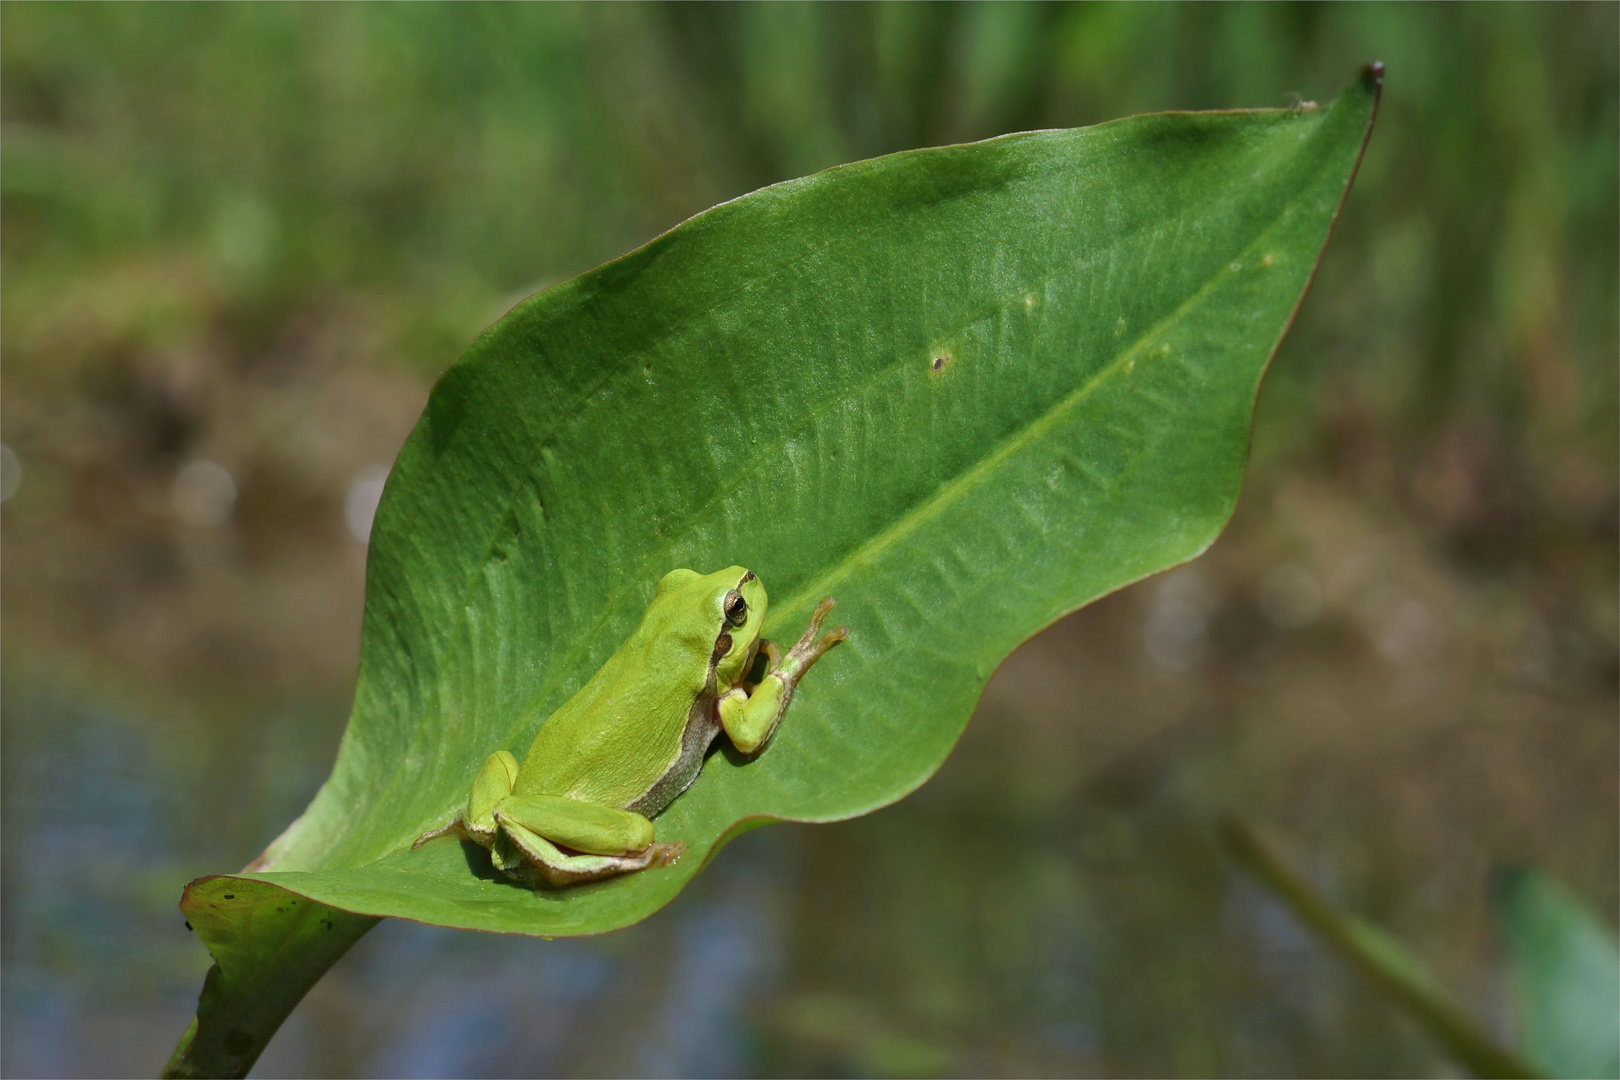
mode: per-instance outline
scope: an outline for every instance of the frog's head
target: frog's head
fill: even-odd
[[[745,567],[734,566],[707,576],[685,568],[672,571],[661,580],[646,619],[658,622],[657,636],[688,643],[681,646],[693,660],[714,667],[716,687],[722,694],[740,681],[756,650],[767,611],[767,596],[761,581]]]
[[[697,589],[692,590],[707,625],[713,629],[711,662],[715,665],[716,684],[721,693],[738,683],[754,655],[766,615],[768,601],[764,586],[753,573],[744,567],[734,566],[691,582]]]

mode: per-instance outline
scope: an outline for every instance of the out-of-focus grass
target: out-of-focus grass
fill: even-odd
[[[919,797],[867,822],[764,834],[736,851],[742,876],[709,891],[762,905],[759,923],[719,929],[691,907],[580,953],[434,936],[420,954],[360,950],[333,973],[265,1062],[270,1071],[401,1071],[395,1016],[448,1016],[432,988],[490,986],[568,1024],[435,1042],[442,1071],[836,1071],[862,1068],[794,1012],[796,1001],[876,1001],[874,1026],[954,1055],[948,1072],[1415,1072],[1430,1066],[1427,1047],[1295,938],[1261,899],[1226,877],[1206,838],[1219,804],[1296,831],[1330,894],[1409,940],[1476,1011],[1500,1015],[1481,883],[1493,859],[1540,862],[1615,914],[1616,497],[1620,202],[1613,5],[6,5],[0,8],[0,434],[23,470],[3,510],[6,1073],[154,1071],[185,1020],[203,960],[141,865],[162,861],[172,877],[244,863],[300,806],[328,767],[353,680],[364,555],[347,522],[415,419],[431,379],[517,297],[616,255],[702,208],[766,183],[888,151],[1161,109],[1275,105],[1328,97],[1371,58],[1389,65],[1380,126],[1319,278],[1263,392],[1249,488],[1231,532],[1197,568],[1109,600],[1044,635],[1006,665],[956,758]],[[199,458],[223,465],[236,491],[221,525],[181,513],[177,477]],[[1018,911],[987,910],[987,874],[1027,882]],[[735,930],[742,960],[719,975],[693,957]],[[649,1017],[626,1051],[611,1017]]]

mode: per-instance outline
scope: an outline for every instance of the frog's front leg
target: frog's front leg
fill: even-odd
[[[652,821],[638,813],[569,798],[545,795],[512,796],[502,800],[493,812],[504,838],[532,872],[556,887],[642,869],[654,863],[669,864],[685,850],[682,843],[654,843]],[[497,843],[491,850],[497,864],[510,875],[514,869],[504,843]]]
[[[771,737],[786,711],[799,681],[810,667],[827,651],[848,637],[847,627],[839,627],[817,638],[822,623],[834,605],[833,599],[827,596],[816,606],[806,630],[786,656],[778,660],[774,646],[767,642],[760,647],[772,660],[771,668],[751,692],[741,687],[734,688],[719,699],[718,707],[719,718],[729,738],[742,753],[751,755],[759,752]]]

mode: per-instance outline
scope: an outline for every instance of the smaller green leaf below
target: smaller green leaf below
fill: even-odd
[[[196,1017],[181,1039],[162,1075],[166,1077],[244,1076],[290,1012],[327,969],[379,920],[331,908],[267,883],[229,876],[199,878],[186,888],[180,907],[216,961],[205,978]]]
[[[1515,1078],[1541,1075],[1513,1051],[1498,1044],[1452,997],[1422,961],[1380,927],[1337,909],[1244,821],[1229,814],[1221,821],[1221,836],[1232,858],[1282,901],[1308,927],[1382,993],[1428,1031],[1452,1055],[1480,1077]]]
[[[1593,910],[1550,876],[1540,871],[1508,870],[1498,874],[1492,887],[1492,905],[1506,956],[1510,988],[1517,1007],[1525,1050],[1531,1059],[1558,1078],[1620,1077],[1620,940]]]

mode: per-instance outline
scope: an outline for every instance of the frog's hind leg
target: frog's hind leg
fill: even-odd
[[[516,822],[502,820],[502,835],[522,857],[523,869],[547,884],[558,887],[641,870],[653,865],[670,865],[686,850],[682,843],[651,843],[641,852],[624,855],[604,855],[567,852]],[[521,879],[530,875],[507,870],[508,875]]]
[[[431,840],[453,834],[472,841],[492,850],[496,836],[495,807],[511,793],[519,767],[514,755],[501,749],[487,757],[474,779],[467,803],[449,822],[418,837],[411,847],[413,851]]]
[[[651,820],[636,812],[561,796],[537,794],[506,797],[493,812],[503,834],[538,876],[552,885],[563,885],[628,872],[671,861],[685,847],[653,843],[654,829]]]
[[[636,854],[646,849],[654,840],[654,826],[646,816],[632,811],[564,796],[541,794],[507,796],[493,809],[493,818],[503,827],[516,825],[555,844],[586,854],[617,856]]]

